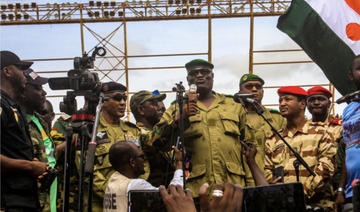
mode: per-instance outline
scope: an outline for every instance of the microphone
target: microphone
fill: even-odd
[[[239,103],[243,103],[245,100],[245,102],[254,103],[255,100],[251,98],[255,97],[254,96],[253,94],[246,94],[236,93],[233,98],[235,102]]]
[[[360,90],[353,92],[342,97],[337,100],[336,101],[337,104],[342,104],[340,103],[346,102],[348,103],[352,101],[359,101],[360,97]]]
[[[196,84],[191,84],[189,87],[188,101],[191,102],[196,102],[197,100],[197,95],[196,91],[197,93],[197,88]]]

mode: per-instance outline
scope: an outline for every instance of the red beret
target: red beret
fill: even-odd
[[[309,89],[308,88],[307,94],[308,92],[308,96],[315,94],[321,94],[327,96],[328,98],[332,97],[332,93],[327,89],[320,86],[316,86],[314,87],[313,87]]]
[[[308,95],[306,91],[302,88],[298,86],[286,86],[279,88],[277,92],[278,92],[279,96],[281,96],[283,94],[291,94],[295,95],[306,96]]]

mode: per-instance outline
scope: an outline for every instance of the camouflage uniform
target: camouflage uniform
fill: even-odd
[[[69,190],[69,212],[77,211],[78,207],[78,197],[79,177],[78,172],[75,165],[75,151],[73,150],[71,154],[70,165],[70,173],[71,171]],[[67,125],[71,122],[71,116],[64,114],[58,118],[54,124],[50,133],[53,141],[56,146],[61,144],[65,141],[66,137],[66,133],[65,129]],[[62,158],[58,158],[60,156],[57,156],[57,161],[58,165],[57,167],[59,171],[60,175],[58,177],[58,191],[57,206],[58,210],[61,210],[63,203],[63,196],[64,186],[63,182],[64,166],[63,167],[65,154],[64,154]]]
[[[304,167],[300,165],[299,169],[300,181],[303,185],[306,199],[306,204],[322,206],[323,208],[332,209],[334,205],[332,201],[332,192],[331,177],[334,172],[334,156],[336,153],[336,147],[332,135],[326,132],[326,127],[312,122],[308,120],[303,127],[293,134],[285,128],[286,129],[280,131],[281,134],[285,139],[304,159],[312,170],[316,173],[316,177],[311,176],[309,172]],[[272,180],[272,169],[280,166],[284,166],[284,183],[296,182],[296,174],[293,166],[293,162],[296,158],[282,141],[277,136],[273,135],[265,142],[265,176],[267,180]]]
[[[199,197],[199,187],[206,182],[212,187],[216,184],[230,182],[245,185],[245,171],[242,165],[244,161],[242,159],[240,137],[243,136],[242,130],[245,119],[245,112],[241,104],[235,103],[231,97],[216,93],[215,101],[208,108],[198,101],[197,106],[199,111],[195,116],[190,116],[186,121],[190,126],[184,131],[186,151],[190,158],[192,168],[187,179],[187,187],[191,189],[194,197]],[[162,130],[157,126],[165,126],[172,125],[174,121],[173,115],[175,110],[178,106],[174,103],[164,114],[161,120],[154,128],[155,131]]]
[[[263,119],[263,118],[253,111],[246,111],[245,137],[245,142],[252,143],[256,145],[257,152],[255,160],[260,169],[264,172],[265,145],[266,138],[273,134],[273,133],[270,127]],[[282,129],[286,126],[286,119],[276,110],[263,107],[264,111],[263,115],[277,130]],[[245,163],[246,173],[247,173],[246,180],[246,186],[255,186],[255,184],[249,168]]]
[[[145,179],[149,182],[154,186],[157,187],[161,185],[166,185],[171,180],[171,176],[166,173],[173,173],[175,170],[173,166],[169,167],[172,164],[168,161],[171,161],[171,152],[165,152],[158,149],[154,146],[145,146],[144,142],[143,142],[147,135],[154,133],[151,129],[146,128],[142,122],[137,122],[136,125],[141,131],[141,139],[142,143],[141,145],[143,149],[145,156],[145,161],[148,163],[145,163],[145,170],[148,174]],[[148,173],[146,168],[148,168]]]
[[[110,147],[116,142],[127,140],[136,144],[140,145],[139,138],[140,134],[140,130],[133,124],[129,122],[121,120],[118,125],[112,125],[107,123],[102,114],[101,113],[97,134],[97,141],[98,143],[96,148],[94,164],[93,192],[93,198],[92,209],[94,212],[103,211],[103,199],[107,184],[110,177],[115,171],[112,167],[109,161],[109,155],[108,155]],[[84,197],[84,202],[86,206],[87,203],[87,197]]]
[[[48,163],[47,155],[46,155],[44,142],[42,138],[41,133],[34,122],[27,116],[27,120],[29,128],[30,135],[33,145],[34,158],[36,158],[40,161],[43,162]],[[40,192],[38,189],[41,212],[42,211],[50,211],[50,195],[49,191]],[[50,138],[49,128],[48,130],[47,128],[47,124],[41,117],[41,115],[35,112],[34,116],[39,119],[39,121],[49,138]],[[42,183],[38,182],[38,188],[40,188]]]

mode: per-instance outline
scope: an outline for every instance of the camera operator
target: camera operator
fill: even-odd
[[[50,138],[50,130],[47,123],[36,110],[43,110],[46,99],[46,92],[44,91],[42,86],[48,82],[47,78],[40,77],[36,72],[29,68],[23,72],[27,80],[23,94],[20,95],[19,102],[26,112],[27,118],[27,122],[29,126],[30,136],[33,144],[34,156],[40,160],[38,161],[49,163],[50,168],[54,168],[56,164],[56,160],[54,154],[54,146],[53,142]],[[57,183],[57,179],[48,179],[52,182],[43,182],[39,183],[39,193],[40,207],[42,211],[49,211],[53,212],[56,211],[56,203]],[[48,174],[45,178],[50,177]]]
[[[126,87],[120,83],[112,82],[102,83],[102,91],[105,97],[105,100],[102,105],[102,113],[101,111],[97,135],[97,145],[95,154],[94,169],[93,193],[94,193],[92,205],[93,211],[102,211],[103,207],[103,199],[107,183],[111,176],[115,171],[111,166],[109,159],[109,148],[115,143],[122,140],[126,140],[132,142],[138,146],[140,146],[139,135],[140,137],[140,130],[133,123],[121,120],[121,119],[125,114],[127,96],[126,95]],[[84,198],[85,207],[87,204],[87,198]]]
[[[130,142],[117,142],[110,147],[109,154],[109,160],[115,172],[112,174],[106,189],[104,200],[104,212],[117,211],[123,212],[127,211],[128,206],[127,201],[128,192],[132,190],[149,190],[158,189],[143,179],[140,179],[139,176],[145,173],[144,166],[145,156],[138,146]],[[183,177],[181,152],[175,147],[173,148],[176,153],[175,162],[176,160],[176,170],[173,178],[170,184],[183,186],[182,176]]]
[[[48,164],[37,160],[33,154],[33,148],[27,123],[26,117],[22,110],[15,101],[24,92],[26,81],[23,71],[28,69],[32,64],[32,62],[21,61],[17,55],[8,51],[0,51],[1,59],[1,81],[0,85],[1,89],[1,106],[0,110],[1,120],[1,153],[0,157],[1,165],[1,208],[8,212],[16,211],[17,212],[34,212],[39,210],[39,204],[37,192],[37,182],[36,178],[42,178],[47,174]]]

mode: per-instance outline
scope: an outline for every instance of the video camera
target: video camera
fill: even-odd
[[[49,78],[48,84],[52,90],[71,90],[73,91],[68,91],[62,102],[60,104],[60,111],[66,113],[70,115],[75,114],[77,109],[76,96],[84,96],[87,101],[89,101],[89,106],[91,106],[91,103],[96,103],[101,90],[101,84],[97,73],[91,72],[88,70],[94,68],[94,63],[96,55],[100,56],[104,56],[106,54],[106,50],[102,47],[97,47],[96,46],[90,57],[86,53],[81,57],[74,57],[74,69],[70,70],[67,77]],[[93,107],[89,107],[87,113],[94,113],[95,106]]]

